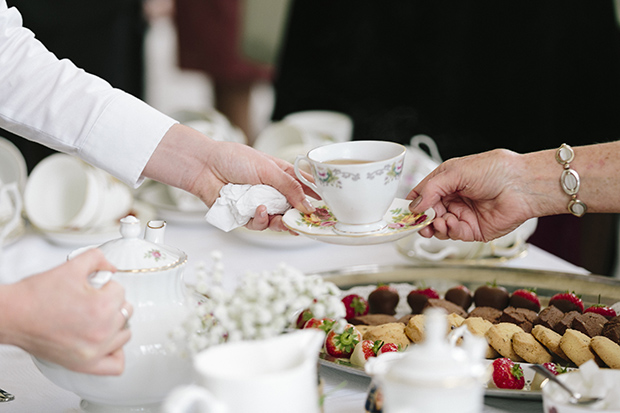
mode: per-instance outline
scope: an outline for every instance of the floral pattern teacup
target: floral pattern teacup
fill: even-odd
[[[300,180],[318,194],[329,207],[337,221],[334,225],[334,230],[341,234],[361,234],[377,232],[385,230],[388,224],[383,218],[395,197],[398,189],[406,150],[404,146],[396,143],[384,141],[352,141],[325,145],[312,150],[305,156],[300,154],[295,161],[295,173]],[[300,165],[302,161],[308,162],[315,182],[311,182],[301,173]]]

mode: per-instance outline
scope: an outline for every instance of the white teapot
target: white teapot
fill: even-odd
[[[189,309],[182,279],[187,257],[185,253],[177,249],[163,244],[165,221],[150,221],[147,226],[144,239],[139,238],[141,230],[140,221],[131,215],[121,219],[121,238],[107,242],[99,247],[110,262],[119,270],[114,274],[104,271],[93,274],[91,285],[100,286],[113,279],[125,288],[126,300],[133,305],[134,312],[130,322],[132,337],[125,347],[125,371],[119,376],[100,376],[74,372],[52,363],[34,358],[35,363],[41,372],[54,383],[82,397],[81,408],[89,412],[159,412],[162,401],[175,386],[191,383],[192,378],[191,357],[173,349],[169,333],[186,319]],[[70,253],[69,259],[91,247],[86,247]]]
[[[465,326],[455,329],[447,339],[448,324],[445,312],[441,309],[430,309],[425,312],[425,341],[418,345],[413,345],[403,353],[386,353],[369,360],[365,367],[366,371],[373,377],[383,395],[383,413],[409,412],[414,413],[452,413],[458,405],[458,410],[464,413],[478,413],[482,412],[487,370],[483,361],[487,342],[482,338],[471,335]],[[458,347],[456,341],[463,341]]]

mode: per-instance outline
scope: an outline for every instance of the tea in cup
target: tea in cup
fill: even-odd
[[[350,141],[321,146],[310,151],[305,155],[298,155],[294,164],[296,176],[306,185],[320,195],[338,221],[334,228],[335,232],[344,235],[361,235],[380,232],[387,228],[387,222],[383,219],[397,193],[402,172],[406,148],[398,143],[383,141]],[[310,170],[315,182],[311,182],[303,176],[301,162],[310,163]]]

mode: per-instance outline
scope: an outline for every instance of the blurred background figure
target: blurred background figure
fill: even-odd
[[[252,89],[258,84],[272,82],[273,66],[253,61],[242,54],[243,0],[175,0],[174,20],[177,32],[178,52],[179,65],[181,69],[201,71],[212,81],[214,105],[215,109],[225,115],[232,124],[242,130],[251,145],[259,131],[254,126],[250,110]]]
[[[476,153],[499,147],[525,152],[558,147],[563,143],[579,145],[620,139],[620,35],[613,1],[550,0],[507,2],[487,0],[401,1],[347,0],[335,2],[328,0],[294,0],[275,82],[274,121],[296,111],[319,109],[339,111],[349,115],[354,121],[354,139],[380,139],[406,143],[416,134],[426,134],[435,140],[443,159]],[[540,219],[539,229],[530,241],[559,256],[597,273],[608,274],[615,263],[617,215],[590,215],[581,219],[565,216]]]
[[[111,0],[103,1],[81,0],[7,0],[8,6],[16,6],[22,15],[25,27],[29,28],[42,43],[59,58],[67,58],[81,68],[104,79],[114,86],[142,99],[144,95],[144,40],[147,24],[143,11],[142,0]],[[0,130],[0,135],[10,140],[20,149],[26,160],[29,172],[42,159],[55,151],[43,146],[15,136],[4,130]]]

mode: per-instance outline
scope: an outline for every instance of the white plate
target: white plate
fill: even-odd
[[[99,245],[103,243],[120,237],[120,221],[119,223],[105,227],[87,231],[62,231],[54,232],[39,230],[47,240],[54,244],[69,247],[81,247],[89,245]],[[149,221],[157,218],[156,213],[153,207],[140,201],[135,201],[130,213],[134,215],[140,220],[143,226]]]
[[[284,214],[283,221],[288,228],[306,237],[327,243],[345,245],[370,245],[395,241],[418,231],[431,223],[435,217],[434,209],[428,209],[421,217],[416,217],[408,211],[409,200],[395,198],[384,218],[389,226],[381,232],[362,235],[342,235],[334,232],[332,228],[336,221],[326,204],[322,201],[313,200],[312,203],[315,208],[322,211],[321,216],[314,214],[305,214],[296,209],[291,209]]]
[[[27,168],[25,160],[18,148],[10,141],[4,138],[0,137],[0,181],[6,184],[16,182],[23,194],[27,178]]]
[[[205,205],[203,210],[184,211],[179,208],[171,197],[165,185],[158,182],[153,181],[148,183],[144,183],[142,187],[136,192],[136,197],[142,201],[148,203],[157,209],[158,217],[169,222],[184,224],[195,224],[202,223],[208,226],[206,222],[205,216],[209,208]]]

